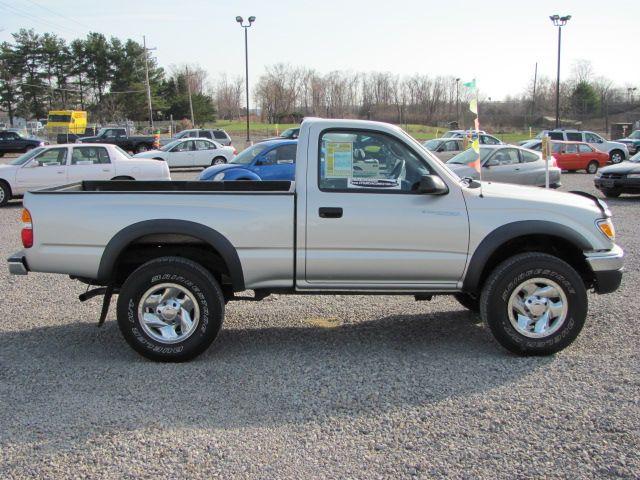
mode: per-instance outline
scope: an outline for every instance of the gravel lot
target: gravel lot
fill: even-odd
[[[580,478],[640,478],[640,355],[635,286],[639,285],[640,196],[610,200],[621,245],[627,250],[627,271],[621,290],[608,296],[590,295],[590,313],[585,329],[572,347],[551,358],[519,358],[501,351],[484,326],[472,325],[470,314],[447,296],[428,303],[402,297],[316,297],[275,296],[259,303],[230,303],[224,327],[216,343],[203,355],[187,365],[155,364],[141,358],[126,345],[117,328],[113,308],[103,329],[95,327],[100,307],[98,298],[81,305],[76,299],[84,287],[62,276],[40,274],[11,278],[5,265],[0,266],[0,310],[3,320],[0,329],[0,478],[44,477],[49,478],[99,476],[103,478],[161,477],[290,478],[373,478],[424,477],[488,478],[557,477]],[[19,249],[18,219],[21,202],[0,210],[0,251],[5,257]],[[564,188],[593,191],[591,175],[563,174]],[[173,178],[193,178],[197,172],[182,172]]]

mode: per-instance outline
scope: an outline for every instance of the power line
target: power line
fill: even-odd
[[[84,28],[88,28],[90,31],[92,27],[91,27],[86,24],[84,24],[68,16],[64,15],[61,14],[32,0],[25,0],[32,4],[37,6],[44,10],[57,16],[63,19],[71,21]]]
[[[31,13],[21,10],[12,5],[0,1],[0,5],[2,5],[6,8],[10,9],[11,13],[19,16],[29,20],[33,22],[39,23],[47,28],[53,28],[59,30],[65,30],[72,33],[76,34],[77,32],[65,26],[63,26],[49,20],[42,19],[35,16]]]

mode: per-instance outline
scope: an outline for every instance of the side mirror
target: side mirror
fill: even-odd
[[[417,191],[421,194],[438,195],[442,195],[446,194],[450,191],[447,186],[441,178],[435,175],[426,175],[421,177]]]

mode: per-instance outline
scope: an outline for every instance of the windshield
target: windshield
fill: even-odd
[[[230,163],[234,164],[247,165],[251,163],[255,157],[263,151],[269,147],[262,145],[255,145],[247,148],[235,157]]]
[[[630,134],[628,138],[633,139],[640,139],[640,130],[636,130]]]
[[[32,158],[44,150],[44,148],[43,147],[39,147],[31,150],[28,152],[18,157],[10,162],[8,163],[11,165],[22,165],[24,164]]]
[[[449,164],[468,164],[476,161],[478,157],[474,150],[470,148],[459,154],[453,157],[445,163]],[[482,162],[485,160],[492,150],[493,149],[486,149],[480,148],[480,157]]]
[[[435,151],[441,143],[441,141],[439,140],[430,140],[428,141],[423,143],[423,145],[427,150],[431,151]]]
[[[298,129],[292,128],[286,130],[281,133],[280,137],[285,138],[292,138]]]
[[[540,141],[536,140],[531,140],[521,145],[523,148],[532,149],[536,149],[539,147],[540,143]]]
[[[443,138],[453,138],[458,136],[459,135],[458,132],[452,131],[447,131],[443,136]]]
[[[180,139],[189,136],[190,130],[183,130],[183,131],[176,134],[174,138],[176,139]]]

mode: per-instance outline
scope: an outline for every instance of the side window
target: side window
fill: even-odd
[[[582,133],[578,132],[567,132],[566,135],[568,141],[582,141]]]
[[[261,157],[260,165],[272,165],[276,163],[277,157],[277,148],[274,148]]]
[[[598,136],[598,135],[591,133],[585,133],[585,141],[588,143],[601,143],[602,141],[601,137]]]
[[[215,131],[213,132],[215,140],[216,139],[221,139],[226,140],[226,138],[227,138],[225,133],[221,131]]]
[[[189,133],[188,137],[191,138],[197,138],[199,136],[199,132],[196,130],[190,132]]]
[[[553,143],[552,146],[552,152],[555,153],[562,153],[562,150],[563,144],[557,143]]]
[[[207,138],[212,139],[213,137],[211,131],[205,130],[204,130],[200,132],[200,137],[203,138]]]
[[[499,140],[491,136],[487,135],[481,135],[481,143],[489,145],[496,145],[500,144]]]
[[[0,141],[3,140],[5,140],[7,138],[5,133],[4,132],[0,132]]]
[[[216,148],[215,144],[202,140],[199,140],[195,141],[196,146],[196,150],[211,150]]]
[[[291,164],[295,163],[297,147],[297,145],[285,145],[277,148],[277,158],[276,160],[278,164]]]
[[[175,152],[185,152],[191,150],[191,144],[194,142],[190,141],[183,141],[174,147],[172,151]]]
[[[520,151],[522,158],[522,162],[525,163],[533,162],[538,161],[540,157],[534,153],[523,150]]]
[[[384,191],[396,190],[400,192],[411,192],[416,190],[422,176],[432,174],[428,164],[403,142],[391,136],[376,132],[345,130],[324,131],[320,138],[319,157],[319,186],[321,190],[378,193]]]
[[[458,143],[455,141],[446,141],[444,147],[444,151],[450,152],[453,151],[458,151]]]
[[[562,141],[564,140],[564,137],[563,132],[559,132],[552,131],[548,132],[548,135],[551,140],[555,140]]]
[[[516,164],[520,162],[518,152],[516,149],[510,148],[506,148],[504,149],[500,149],[495,152],[493,156],[490,160],[490,164],[495,166],[512,165]]]
[[[112,129],[113,130],[107,130],[105,137],[108,138],[115,138],[117,135],[117,131]]]
[[[103,147],[74,147],[71,160],[71,165],[83,165],[106,164],[111,163],[107,149]]]
[[[577,153],[577,145],[575,144],[567,144],[565,147],[565,153],[569,154],[573,154]]]
[[[66,148],[55,148],[46,150],[38,155],[34,158],[33,162],[37,162],[37,165],[42,167],[53,166],[61,166],[66,164],[67,150]]]
[[[6,132],[5,135],[7,140],[18,140],[20,137],[14,132]]]
[[[589,146],[584,144],[580,144],[579,146],[578,144],[579,152],[582,153],[592,153],[593,149]]]

